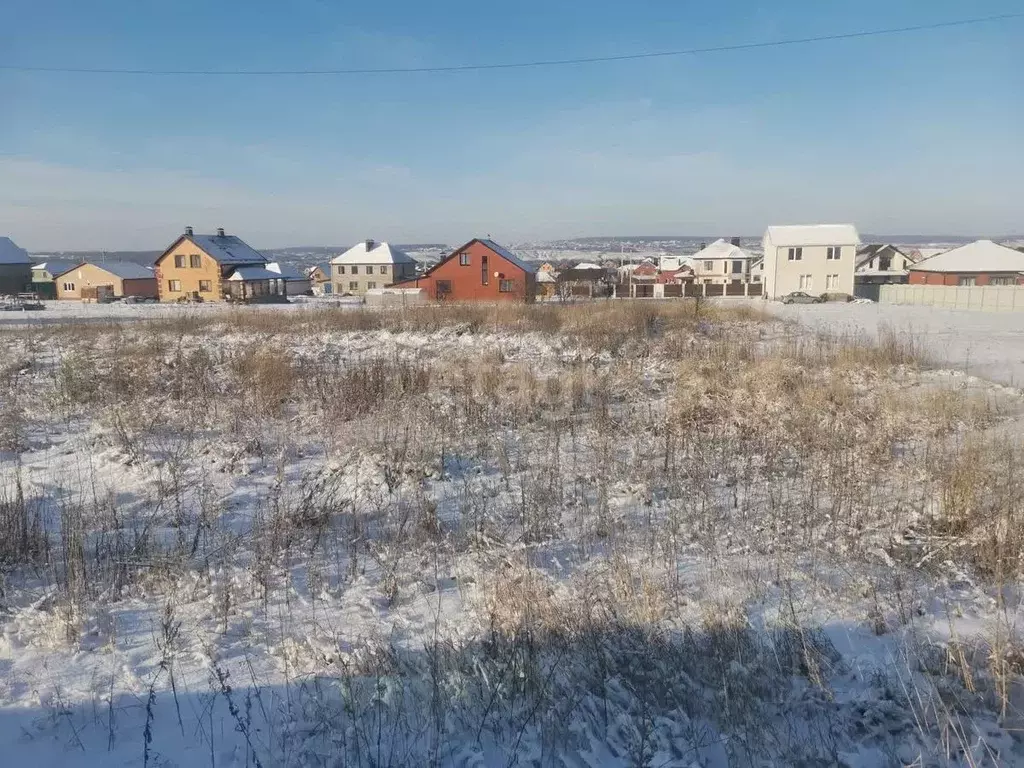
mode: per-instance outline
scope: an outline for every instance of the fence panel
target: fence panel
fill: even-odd
[[[926,285],[882,285],[879,292],[879,302],[889,304],[904,304],[963,310],[994,312],[1024,312],[1024,286],[948,286]]]

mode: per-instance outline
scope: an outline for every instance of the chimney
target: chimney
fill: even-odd
[[[217,236],[220,237],[225,237],[225,232],[224,228],[220,227],[218,228],[217,229]]]
[[[367,252],[371,251],[375,245],[375,241],[372,239],[366,239],[365,242],[365,248]]]
[[[190,226],[186,226],[184,230],[184,234],[187,236],[192,236],[193,234],[193,228]]]
[[[734,237],[730,239],[733,246],[740,247],[741,245],[741,238],[739,237]]]
[[[700,245],[700,250],[702,250],[706,248],[707,247],[707,243],[705,242],[701,242]]]

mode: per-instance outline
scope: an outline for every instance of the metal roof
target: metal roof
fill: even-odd
[[[489,239],[482,239],[479,241],[485,245],[493,251],[514,264],[525,272],[532,273],[536,271],[534,266],[522,260],[511,252],[511,251]]]
[[[121,279],[138,279],[155,278],[154,272],[147,267],[133,262],[123,261],[109,261],[105,262],[95,261],[83,262],[90,264],[111,274]]]
[[[187,234],[182,236],[196,245],[222,265],[239,264],[262,264],[268,261],[265,256],[248,245],[238,237],[233,235],[221,235]]]
[[[350,248],[343,253],[332,258],[330,263],[335,265],[344,264],[366,265],[391,264],[415,264],[416,262],[411,256],[385,242],[364,241]]]
[[[8,237],[0,237],[0,264],[14,265],[15,264],[23,264],[27,265],[31,264],[31,258],[26,250],[18,246]]]
[[[230,281],[257,281],[282,279],[282,274],[272,271],[262,266],[241,266],[235,268],[227,279]]]
[[[765,236],[775,247],[798,246],[810,246],[851,245],[860,243],[860,239],[854,224],[823,224],[817,225],[769,226]]]
[[[910,269],[916,271],[966,273],[1017,272],[1024,272],[1024,254],[1012,248],[998,244],[990,240],[979,240],[931,257],[911,266]]]
[[[40,263],[33,264],[32,270],[44,270],[49,273],[54,277],[56,277],[77,266],[80,262],[57,259],[48,259],[47,261]]]

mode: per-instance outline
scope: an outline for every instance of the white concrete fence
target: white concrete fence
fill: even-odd
[[[1024,286],[955,286],[905,285],[884,285],[880,286],[879,303],[921,305],[955,309],[994,312],[1024,312]]]

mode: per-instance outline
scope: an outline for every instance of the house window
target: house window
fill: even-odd
[[[800,275],[799,282],[799,289],[804,291],[808,291],[813,289],[813,275],[808,274],[804,275]]]
[[[443,298],[452,293],[452,284],[450,280],[436,280],[436,294],[437,298]]]
[[[704,271],[712,271],[713,269],[713,261],[704,261]]]
[[[460,253],[459,260],[460,266],[469,266],[471,263],[471,259],[470,254],[466,253]]]
[[[795,261],[802,260],[802,247],[798,247],[794,248],[788,248],[788,261]]]
[[[989,285],[996,286],[1011,286],[1016,285],[1015,279],[1011,276],[994,276],[989,278]]]
[[[198,254],[191,254],[189,258],[191,268],[201,268],[201,256]]]
[[[880,256],[878,260],[878,271],[889,271],[891,267],[891,256]]]
[[[841,247],[837,246],[832,246],[827,248],[826,257],[827,260],[839,260],[841,255]]]
[[[741,274],[743,271],[743,262],[739,260],[733,260],[732,263],[732,274]]]
[[[504,279],[499,281],[499,292],[505,293],[506,292],[513,292],[514,288],[514,281],[512,280]]]
[[[170,292],[181,292],[181,284],[180,280],[168,280],[168,288]]]
[[[349,290],[350,292],[358,290],[359,285],[358,281],[350,281],[349,284]]]
[[[212,292],[212,282],[208,280],[199,280],[199,291],[207,293]]]
[[[383,264],[380,268],[380,274],[385,275],[388,273],[388,266]]]
[[[839,274],[831,274],[826,276],[826,290],[835,290],[839,288]]]
[[[72,282],[65,282],[63,285],[63,289],[66,291],[74,291],[75,289],[75,284]]]
[[[761,280],[761,276],[757,274],[751,276],[751,282],[755,283],[759,283]]]
[[[482,285],[488,285],[489,281],[488,268],[488,258],[486,254],[482,256],[481,263],[481,277]]]
[[[337,274],[340,275],[344,275],[345,273],[345,266],[343,265],[338,265],[337,268]]]
[[[375,281],[368,281],[366,285],[367,289],[374,289],[377,287]]]
[[[958,280],[958,286],[976,286],[976,276],[961,276]]]
[[[352,265],[351,268],[351,274],[354,275],[358,274],[358,266],[356,265]]]
[[[174,256],[174,264],[175,268],[185,268],[185,254],[179,254]]]

